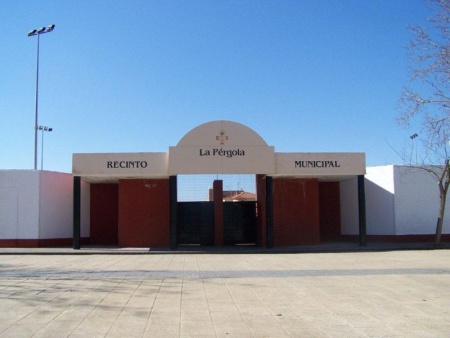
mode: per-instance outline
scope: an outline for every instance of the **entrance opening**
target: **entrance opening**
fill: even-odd
[[[198,245],[207,246],[214,245],[214,238],[218,236],[215,231],[223,232],[221,236],[224,245],[255,245],[256,241],[257,213],[256,182],[256,175],[231,175],[216,174],[212,175],[177,175],[178,231],[178,245]],[[214,181],[222,181],[222,191],[218,192],[213,189]],[[221,199],[220,203],[214,200],[214,196]],[[220,227],[215,223],[220,222]]]

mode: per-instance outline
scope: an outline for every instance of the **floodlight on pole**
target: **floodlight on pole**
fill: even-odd
[[[44,131],[46,132],[50,132],[54,129],[47,126],[45,126],[39,125],[37,129],[37,130],[41,130],[42,135],[41,136],[41,143],[42,141],[41,148],[41,170],[43,170],[43,166],[44,148]]]
[[[36,84],[36,88],[35,111],[35,137],[34,158],[34,169],[37,170],[37,155],[38,133],[38,104],[39,82],[39,38],[41,34],[48,33],[54,30],[55,25],[53,24],[46,27],[42,27],[37,29],[30,30],[27,35],[28,37],[37,36],[37,51]]]
[[[417,139],[418,135],[419,134],[415,133],[409,137],[411,138],[409,139],[413,140],[414,144],[413,142],[413,147],[415,148],[416,158],[416,165],[417,163],[417,142],[416,137]]]

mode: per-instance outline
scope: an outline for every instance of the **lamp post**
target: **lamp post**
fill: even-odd
[[[44,146],[44,131],[49,132],[51,132],[53,128],[52,128],[45,126],[39,125],[37,129],[40,130],[41,130],[42,135],[41,136],[41,143],[42,141],[41,148],[42,146],[41,153],[41,170],[43,170],[43,164]]]
[[[416,157],[416,165],[417,163],[417,145],[416,138],[419,136],[417,135],[419,134],[415,133],[409,137],[411,138],[409,139],[413,140],[414,144],[413,142],[413,147],[415,147]]]
[[[38,99],[39,77],[39,38],[41,34],[48,33],[54,30],[55,26],[54,24],[46,27],[42,27],[38,29],[34,29],[28,32],[28,37],[37,36],[37,59],[36,82],[36,90],[35,113],[35,137],[34,158],[34,169],[37,170],[37,154],[38,132]]]

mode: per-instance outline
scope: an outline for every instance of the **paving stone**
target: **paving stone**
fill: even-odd
[[[234,254],[136,254],[50,255],[1,255],[2,262],[7,268],[0,271],[0,337],[218,337],[447,337],[450,330],[450,250],[410,251],[322,253]]]

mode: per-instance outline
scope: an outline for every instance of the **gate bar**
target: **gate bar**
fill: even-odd
[[[80,219],[81,211],[80,205],[81,203],[81,178],[78,176],[74,176],[73,185],[73,249],[78,250],[80,249],[80,229],[81,217]]]
[[[358,197],[359,219],[359,245],[362,246],[367,246],[366,225],[366,214],[365,191],[365,186],[364,179],[365,181],[364,175],[358,175]]]

